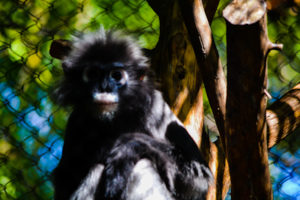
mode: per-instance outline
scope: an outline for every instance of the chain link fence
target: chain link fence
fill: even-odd
[[[62,72],[59,62],[51,57],[48,52],[52,39],[70,39],[72,34],[84,31],[96,30],[100,27],[121,29],[136,37],[144,47],[152,49],[158,40],[159,32],[159,20],[145,0],[67,0],[63,1],[55,0],[0,0],[0,7],[0,199],[31,199],[53,199],[53,188],[51,182],[51,173],[58,163],[61,155],[63,142],[63,132],[69,112],[53,104],[49,96],[51,89]],[[269,89],[275,100],[278,98],[299,80],[300,62],[300,35],[298,6],[290,6],[269,12],[269,33],[272,41],[282,42],[286,46],[282,52],[271,53],[269,60]],[[300,199],[300,152],[298,147],[300,143],[298,135],[295,133],[270,151],[270,163],[275,199]],[[215,40],[224,64],[226,55],[225,24],[218,12],[212,25]]]

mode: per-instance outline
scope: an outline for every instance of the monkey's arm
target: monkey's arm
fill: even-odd
[[[93,155],[88,152],[86,147],[92,145],[83,138],[88,133],[84,129],[82,123],[85,123],[80,114],[80,113],[73,112],[70,117],[67,125],[64,142],[63,148],[62,157],[58,165],[54,171],[53,176],[53,180],[55,191],[55,200],[65,200],[70,198],[70,197],[79,186],[84,178],[88,174],[90,169],[93,165],[92,161],[94,160]]]
[[[174,200],[171,193],[167,189],[165,184],[158,173],[156,168],[154,164],[148,159],[143,159],[138,161],[129,177],[128,183],[126,189],[126,200],[138,200],[136,199],[145,200]]]
[[[166,188],[170,191],[174,191],[174,183],[173,181],[177,170],[175,162],[171,156],[172,150],[172,146],[158,141],[152,137],[142,133],[130,134],[122,135],[117,141],[113,147],[106,161],[102,179],[101,180],[99,193],[97,197],[104,197],[104,199],[116,199],[121,200],[126,199],[128,195],[124,189],[128,186],[129,177],[132,173],[135,166],[140,160],[147,159],[153,166],[156,170],[159,177],[164,183]],[[131,190],[135,188],[132,186]]]
[[[205,163],[196,144],[187,131],[182,125],[174,121],[167,126],[166,135],[167,140],[168,140],[174,145],[181,150],[184,155],[185,153],[185,157],[190,159],[192,160],[196,160],[202,163]]]
[[[174,155],[177,159],[177,163],[179,168],[179,175],[176,177],[180,180],[176,182],[181,184],[175,186],[176,188],[177,194],[180,194],[179,199],[205,199],[206,194],[209,186],[213,181],[213,176],[206,163],[202,157],[200,152],[197,146],[193,140],[184,127],[176,122],[172,122],[167,126],[166,137],[175,147]]]
[[[82,181],[80,185],[77,190],[73,193],[70,199],[71,200],[90,200],[94,199],[98,185],[100,181],[104,167],[105,166],[101,164],[97,164],[91,168],[88,174]]]

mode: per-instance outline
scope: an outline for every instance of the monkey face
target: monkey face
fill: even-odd
[[[98,112],[105,116],[108,116],[112,114],[117,110],[119,102],[119,91],[127,87],[128,81],[128,74],[123,64],[119,62],[114,62],[107,64],[103,65],[99,64],[95,66],[88,66],[83,69],[82,78],[83,82],[88,85],[87,86],[90,92],[92,99],[92,103],[96,108]]]
[[[64,79],[53,93],[57,103],[64,105],[69,105],[87,112],[88,114],[98,118],[103,118],[112,119],[119,115],[126,115],[126,119],[132,112],[136,116],[141,113],[146,112],[145,107],[151,99],[150,95],[153,92],[152,83],[149,79],[149,68],[146,57],[142,53],[141,49],[129,38],[108,32],[100,31],[82,38],[78,38],[72,43],[54,41],[50,51],[51,55],[62,60],[62,65],[64,73]],[[59,56],[56,52],[60,52]]]
[[[80,81],[73,81],[78,85],[77,90],[72,92],[79,94],[75,98],[77,99],[76,106],[86,110],[95,118],[103,120],[113,120],[119,114],[125,114],[136,113],[143,109],[142,108],[151,97],[149,95],[149,85],[143,75],[139,74],[138,66],[128,65],[121,62],[116,62],[102,63],[99,61],[86,64],[73,69],[80,69],[79,75],[77,75]],[[71,75],[70,79],[74,79],[74,75]],[[70,76],[67,72],[66,77]]]

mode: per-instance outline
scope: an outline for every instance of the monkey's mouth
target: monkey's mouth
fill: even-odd
[[[118,98],[117,94],[113,93],[94,93],[93,96],[93,100],[94,102],[97,106],[101,112],[111,112],[116,110],[118,105]]]
[[[118,106],[118,104],[116,103],[98,103],[96,104],[98,108],[101,113],[106,112],[112,112],[116,110]]]

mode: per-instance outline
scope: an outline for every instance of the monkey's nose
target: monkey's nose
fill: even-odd
[[[108,82],[107,81],[103,81],[101,84],[99,90],[100,88],[100,92],[112,92],[112,88]]]

